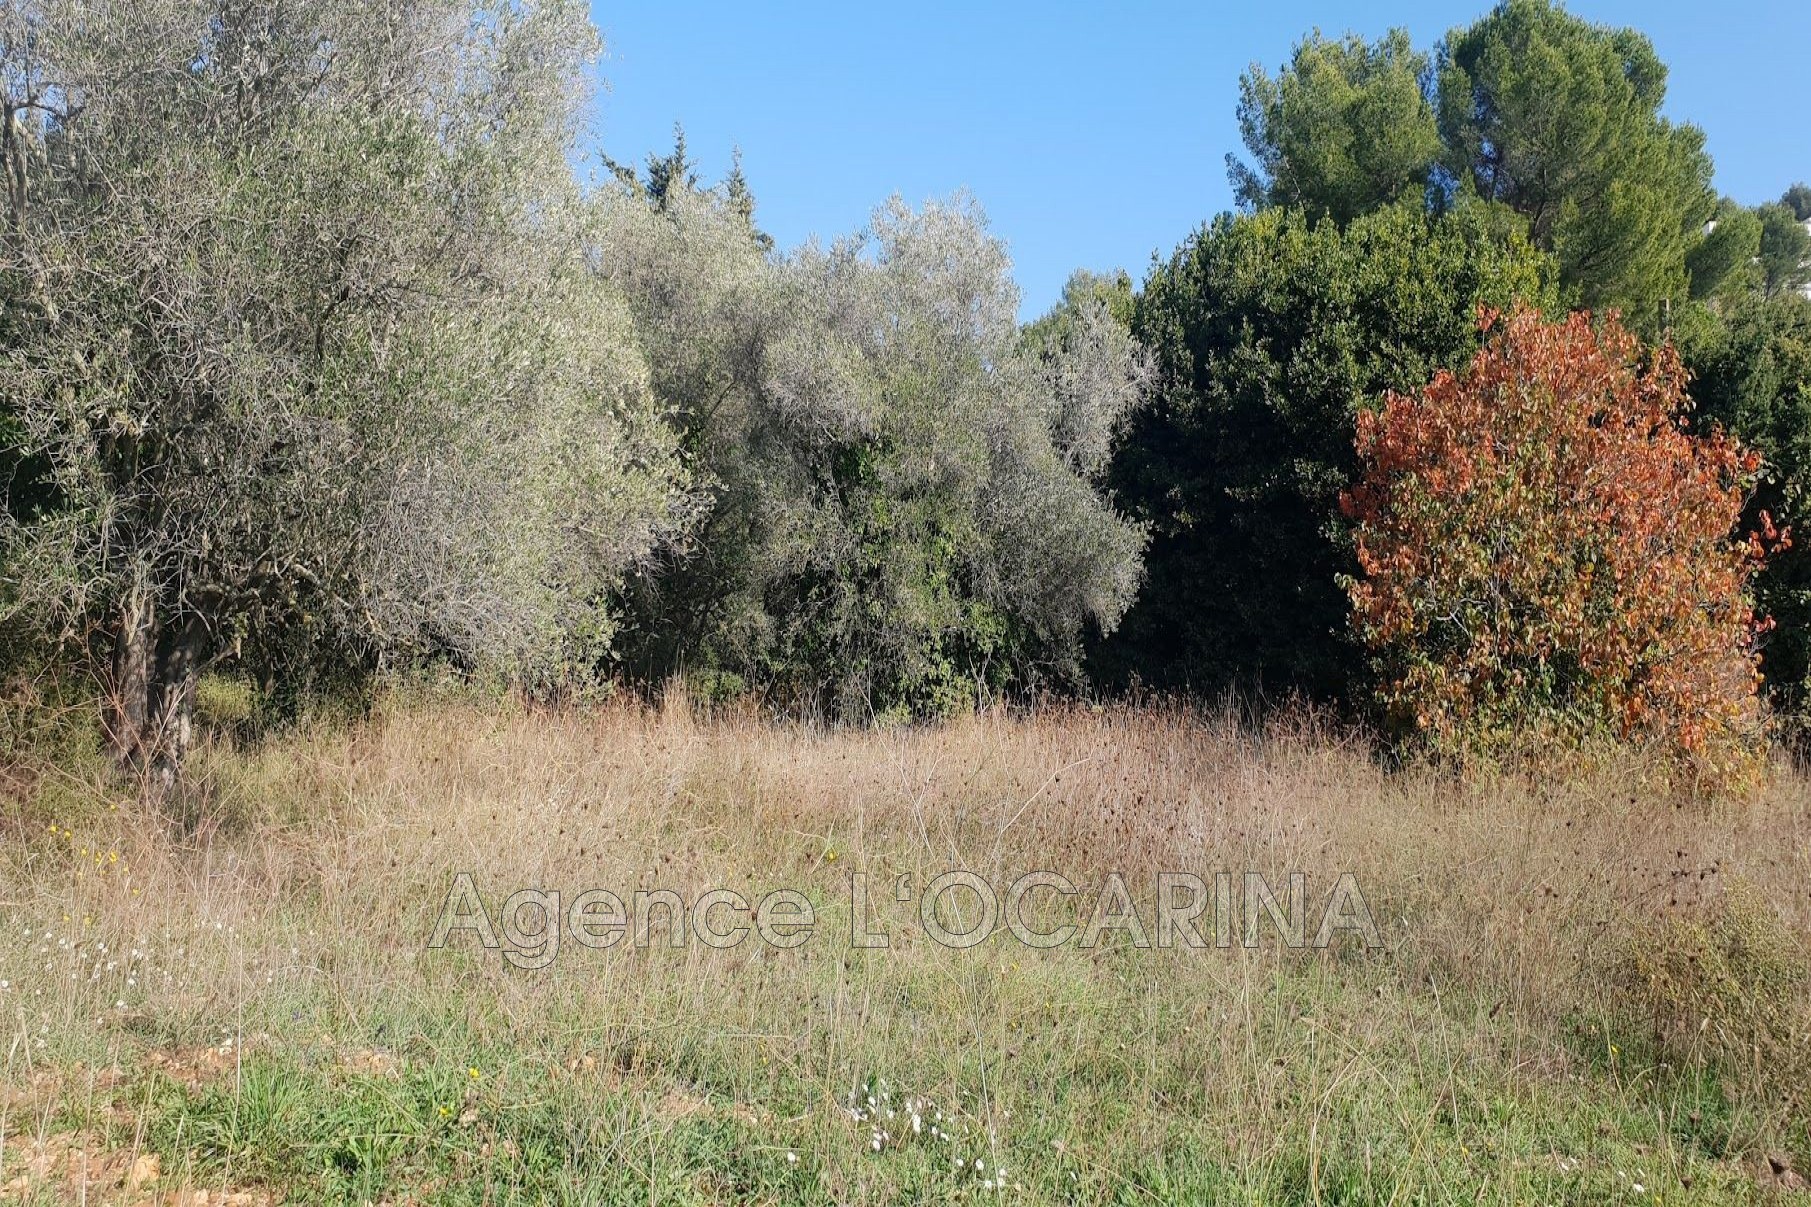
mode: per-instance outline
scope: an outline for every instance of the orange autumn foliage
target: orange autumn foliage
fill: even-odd
[[[1612,316],[1596,325],[1582,312],[1551,324],[1525,308],[1508,317],[1484,311],[1481,326],[1494,335],[1460,376],[1444,372],[1416,396],[1393,395],[1358,421],[1359,482],[1341,501],[1354,522],[1361,577],[1348,583],[1357,633],[1378,660],[1380,702],[1395,727],[1421,736],[1436,752],[1460,757],[1491,756],[1556,740],[1575,746],[1600,738],[1654,743],[1701,789],[1722,793],[1754,783],[1761,771],[1764,739],[1754,639],[1766,626],[1754,613],[1748,585],[1766,552],[1786,539],[1771,527],[1744,540],[1732,536],[1760,460],[1717,429],[1700,435],[1689,428],[1684,370],[1670,345],[1642,359],[1640,343]]]

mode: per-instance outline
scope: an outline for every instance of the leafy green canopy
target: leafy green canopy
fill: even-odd
[[[1786,206],[1800,222],[1811,221],[1811,187],[1801,182],[1789,187],[1781,199],[1781,204]]]
[[[1478,346],[1477,307],[1553,301],[1550,262],[1518,236],[1501,237],[1484,211],[1466,210],[1439,218],[1407,205],[1362,216],[1343,229],[1282,208],[1215,220],[1154,270],[1137,305],[1135,333],[1151,347],[1158,363],[1153,402],[1132,423],[1112,462],[1110,481],[1118,503],[1152,530],[1145,589],[1116,636],[1097,651],[1096,664],[1107,680],[1212,689],[1255,685],[1327,695],[1343,691],[1360,660],[1345,637],[1347,602],[1336,581],[1355,567],[1337,503],[1355,471],[1354,418],[1390,390],[1405,391],[1468,359]]]
[[[1701,130],[1660,117],[1667,74],[1648,40],[1636,31],[1591,24],[1547,0],[1506,0],[1471,26],[1452,31],[1432,62],[1396,30],[1373,44],[1351,35],[1335,43],[1315,33],[1297,47],[1290,63],[1273,79],[1255,65],[1241,80],[1240,122],[1252,163],[1231,162],[1232,183],[1243,206],[1293,205],[1342,223],[1399,201],[1425,199],[1436,209],[1480,199],[1513,212],[1537,247],[1556,255],[1567,300],[1595,309],[1617,307],[1650,333],[1687,294],[1686,260],[1715,204]]]
[[[428,0],[402,8],[335,0],[281,0],[226,8],[209,0],[153,0],[107,5],[47,0],[7,6],[1,19],[9,191],[0,268],[0,398],[6,399],[10,459],[37,467],[38,505],[10,507],[0,538],[12,614],[110,648],[121,753],[179,752],[197,668],[233,658],[270,678],[295,679],[324,661],[361,669],[430,651],[529,678],[558,673],[610,634],[609,595],[629,568],[685,519],[686,484],[620,299],[586,267],[574,230],[579,194],[568,164],[596,41],[581,4],[553,0],[531,6]]]
[[[1760,270],[1762,292],[1768,296],[1799,291],[1811,278],[1811,231],[1786,203],[1761,205],[1757,210],[1760,226],[1757,261]]]
[[[1397,28],[1373,45],[1352,34],[1336,42],[1315,32],[1295,48],[1290,64],[1274,78],[1254,63],[1241,78],[1238,116],[1244,142],[1255,163],[1249,166],[1228,155],[1228,168],[1238,202],[1248,210],[1270,205],[1293,206],[1343,224],[1379,206],[1424,199],[1441,148],[1434,112],[1420,85],[1430,66],[1428,56],[1414,50],[1406,32]]]
[[[1709,301],[1725,296],[1738,295],[1754,287],[1763,231],[1761,217],[1725,198],[1719,204],[1704,236],[1688,253],[1686,263],[1690,281],[1690,296],[1693,301]]]
[[[1589,309],[1616,308],[1653,330],[1665,304],[1686,296],[1685,253],[1712,212],[1711,165],[1700,129],[1661,118],[1667,73],[1648,39],[1635,30],[1591,24],[1545,0],[1507,0],[1473,26],[1450,35],[1439,67],[1439,109],[1448,167],[1462,189],[1510,207],[1527,220],[1535,244],[1556,253],[1563,281]]]
[[[1084,626],[1112,627],[1137,587],[1142,534],[1108,507],[1095,483],[1117,423],[1138,401],[1144,361],[1113,309],[1125,299],[1076,285],[1039,340],[1020,340],[1008,260],[972,205],[881,208],[866,231],[826,247],[810,244],[780,259],[766,254],[734,191],[668,190],[657,199],[635,184],[596,199],[594,229],[604,273],[629,296],[659,396],[677,419],[690,462],[710,490],[709,509],[696,533],[633,584],[629,668],[650,680],[680,671],[724,689],[756,685],[782,702],[848,718],[948,713],[987,692],[1074,681]]]
[[[1775,707],[1801,742],[1807,735],[1806,713],[1811,707],[1811,301],[1790,294],[1764,299],[1752,295],[1729,310],[1724,320],[1695,328],[1681,344],[1700,424],[1720,423],[1764,456],[1763,474],[1744,515],[1742,530],[1759,529],[1763,510],[1793,534],[1792,546],[1772,556],[1755,581],[1757,605],[1776,625],[1763,644],[1762,667]]]

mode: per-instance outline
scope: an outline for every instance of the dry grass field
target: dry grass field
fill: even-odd
[[[36,1203],[1408,1203],[1745,1202],[1798,1198],[1811,1167],[1811,783],[1784,767],[1762,800],[1712,809],[1648,792],[1639,762],[1601,766],[1561,788],[1512,779],[1464,784],[1432,771],[1383,772],[1367,752],[1305,723],[1254,731],[1215,716],[1163,708],[992,713],[934,728],[831,733],[687,707],[544,714],[501,705],[394,699],[364,721],[202,748],[178,816],[151,823],[81,748],[13,753],[0,852],[0,1201]],[[1082,891],[1027,897],[1037,931],[1088,920],[1114,872],[1148,925],[1158,872],[1304,877],[1311,911],[1348,872],[1376,922],[1377,947],[1344,930],[1328,946],[1292,948],[1266,928],[1257,947],[1140,944],[1127,927],[1041,949],[1002,933],[960,950],[929,940],[915,892],[954,868],[1004,888],[1028,871],[1058,872]],[[465,933],[431,949],[436,919],[459,872],[469,873],[493,914],[512,890],[673,890],[688,904],[711,889],[800,891],[815,907],[818,929],[799,945],[627,942],[599,951],[567,939],[544,969],[518,969]],[[853,875],[872,885],[864,928],[889,934],[886,950],[851,945]]]

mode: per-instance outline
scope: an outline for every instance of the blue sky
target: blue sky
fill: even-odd
[[[1012,253],[1027,318],[1049,307],[1072,269],[1126,267],[1141,279],[1154,250],[1167,252],[1195,226],[1231,204],[1223,156],[1240,149],[1235,117],[1238,74],[1254,59],[1274,69],[1308,29],[1374,35],[1403,24],[1422,47],[1487,9],[1487,3],[1396,0],[1375,7],[1312,0],[1042,5],[923,0],[894,4],[594,2],[593,13],[607,45],[597,131],[610,154],[624,160],[669,147],[676,119],[708,180],[722,174],[739,144],[764,226],[785,247],[814,234],[829,238],[861,226],[871,209],[896,191],[913,204],[966,189],[979,200]],[[1796,179],[1811,179],[1811,125],[1804,82],[1811,76],[1811,5],[1804,0],[1736,0],[1686,5],[1619,0],[1573,0],[1570,9],[1595,21],[1634,25],[1649,34],[1670,70],[1667,114],[1705,128],[1721,191],[1750,204],[1775,197]]]

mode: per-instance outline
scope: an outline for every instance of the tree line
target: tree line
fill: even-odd
[[[1077,273],[1050,314],[1023,325],[1007,253],[973,202],[880,206],[864,229],[832,242],[776,249],[739,163],[722,182],[702,183],[683,143],[636,166],[599,155],[584,130],[598,38],[577,0],[435,0],[377,8],[344,0],[13,0],[0,18],[5,225],[0,274],[0,590],[7,664],[90,670],[105,687],[107,737],[120,763],[170,780],[188,743],[198,675],[216,665],[251,680],[274,718],[428,661],[560,700],[683,674],[694,689],[852,721],[944,715],[995,696],[1126,687],[1293,692],[1363,706],[1387,675],[1352,608],[1361,544],[1347,500],[1365,470],[1359,419],[1471,363],[1492,338],[1479,313],[1619,311],[1645,344],[1610,342],[1628,359],[1676,346],[1696,409],[1761,457],[1737,525],[1798,518],[1811,402],[1810,191],[1752,210],[1715,197],[1701,131],[1662,118],[1666,70],[1638,32],[1594,26],[1543,0],[1509,0],[1425,53],[1399,31],[1380,40],[1307,38],[1275,75],[1254,66],[1239,83],[1247,159],[1228,158],[1240,210],[1205,224],[1143,280]],[[1801,709],[1811,674],[1811,574],[1790,548],[1729,588],[1775,616],[1762,664],[1782,714]]]
[[[1118,446],[1107,477],[1114,500],[1150,532],[1144,588],[1119,629],[1093,649],[1091,667],[1102,682],[1307,696],[1359,708],[1385,729],[1430,737],[1453,707],[1405,696],[1405,664],[1464,680],[1467,726],[1632,734],[1625,705],[1687,662],[1702,679],[1659,727],[1674,736],[1721,708],[1737,730],[1757,656],[1777,720],[1796,735],[1811,686],[1811,560],[1781,532],[1804,524],[1811,420],[1811,190],[1802,184],[1752,210],[1714,195],[1702,131],[1664,118],[1666,69],[1640,32],[1592,24],[1545,0],[1507,0],[1426,52],[1397,30],[1376,41],[1308,35],[1275,74],[1254,65],[1239,82],[1246,157],[1227,156],[1240,211],[1205,224],[1153,270],[1131,305],[1133,331],[1156,358],[1155,385]],[[1388,515],[1389,528],[1418,531],[1424,551],[1497,546],[1468,594],[1457,575],[1418,580],[1416,607],[1446,623],[1379,627],[1348,493],[1377,468],[1359,428],[1392,397],[1419,396],[1420,410],[1473,439],[1509,439],[1470,410],[1512,352],[1522,369],[1519,394],[1549,391],[1540,424],[1527,412],[1515,440],[1557,462],[1575,458],[1549,424],[1567,415],[1599,433],[1626,420],[1637,394],[1626,375],[1661,356],[1676,357],[1663,424],[1643,431],[1645,495],[1610,506],[1581,483],[1565,504],[1585,507],[1604,540],[1576,535],[1545,545],[1540,589],[1508,601],[1515,559],[1562,510],[1558,495],[1528,496],[1557,479],[1523,464],[1496,511],[1478,508],[1481,488],[1422,498],[1439,516]],[[1667,431],[1727,432],[1742,449],[1704,489],[1734,512],[1698,507],[1696,529],[1644,530],[1656,501],[1682,502],[1681,475],[1702,459],[1668,444]],[[1683,582],[1577,589],[1577,573],[1620,565],[1609,538],[1638,543],[1636,560],[1655,565],[1686,555],[1684,579],[1724,583],[1723,598],[1694,600]],[[1614,355],[1516,323],[1474,321],[1524,310],[1594,314]],[[1648,616],[1626,671],[1612,672],[1585,647],[1635,616]],[[1689,642],[1671,610],[1722,617],[1714,653]],[[1757,533],[1768,554],[1730,575],[1726,551]],[[1597,366],[1589,385],[1555,379],[1554,361]],[[1495,645],[1462,618],[1508,624],[1518,640]],[[1393,472],[1411,481],[1456,467],[1408,462]],[[1564,602],[1590,600],[1590,616],[1553,626]],[[1453,450],[1429,439],[1418,454],[1435,461]],[[1468,662],[1489,648],[1492,674]]]

